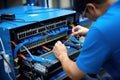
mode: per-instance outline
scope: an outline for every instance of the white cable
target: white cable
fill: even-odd
[[[35,58],[33,56],[26,46],[23,46],[24,49],[25,47],[25,49],[32,58],[33,59]]]
[[[10,79],[11,80],[13,80],[11,76],[10,77],[10,73],[7,73]]]
[[[1,52],[5,54],[5,50],[2,39],[1,38],[0,36],[0,41],[3,51]]]
[[[7,56],[5,50],[2,39],[1,38],[0,36],[0,41],[3,51],[2,52],[3,56]],[[10,79],[11,80],[13,80],[10,74],[11,70],[9,70],[7,69],[6,73],[7,73]],[[10,67],[9,65],[9,69],[12,69]],[[7,61],[6,64],[7,66]],[[6,67],[5,68],[6,70]]]

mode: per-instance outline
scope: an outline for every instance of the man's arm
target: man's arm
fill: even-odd
[[[59,59],[64,70],[67,74],[72,80],[79,80],[85,76],[87,74],[85,73],[78,69],[78,68],[75,62],[69,59],[68,54],[67,56],[67,51],[65,46],[66,45],[62,44],[59,40],[55,45],[53,49],[53,51],[56,57]]]
[[[63,56],[65,55],[61,56],[60,55],[59,59],[61,63],[64,70],[67,74],[72,80],[79,80],[85,76],[87,74],[85,73],[78,69],[78,68],[75,62],[74,62],[67,57],[69,56]]]

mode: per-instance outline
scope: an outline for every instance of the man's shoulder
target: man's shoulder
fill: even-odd
[[[96,27],[96,28],[104,30],[105,29],[107,29],[110,28],[108,29],[113,28],[113,26],[117,26],[116,27],[120,26],[120,13],[116,12],[118,13],[114,12],[109,12],[111,13],[106,13],[98,18],[94,23],[92,26]],[[119,11],[120,11],[120,10],[119,9]]]

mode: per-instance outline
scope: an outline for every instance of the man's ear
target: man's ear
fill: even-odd
[[[90,3],[89,2],[86,6],[87,10],[90,14],[93,13],[91,14],[95,14],[97,9],[95,5],[96,4]]]

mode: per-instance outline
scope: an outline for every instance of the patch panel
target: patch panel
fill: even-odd
[[[25,38],[39,34],[45,32],[45,26],[42,26],[38,28],[31,29],[18,33],[17,32],[18,39],[22,39]]]
[[[43,24],[45,25],[43,26],[39,26],[31,29],[27,29],[18,33],[17,32],[18,39],[22,39],[25,38],[36,35],[42,33],[46,31],[52,30],[59,27],[66,26],[67,26],[67,20],[64,20],[62,21],[57,22],[50,24],[45,23],[48,25]],[[34,25],[35,26],[38,24]]]

